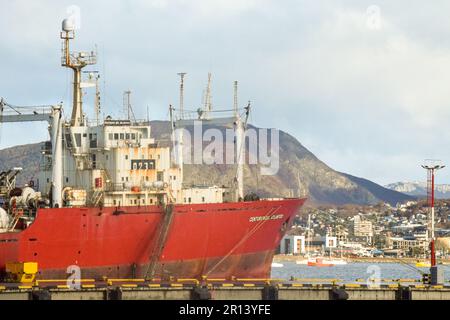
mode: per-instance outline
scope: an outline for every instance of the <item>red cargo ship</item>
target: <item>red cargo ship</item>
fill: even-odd
[[[132,119],[114,120],[108,117],[100,123],[99,110],[98,76],[91,71],[87,80],[82,80],[82,68],[96,63],[96,54],[83,52],[76,53],[69,51],[69,41],[74,38],[74,29],[69,20],[64,20],[61,36],[64,42],[62,65],[74,70],[74,84],[72,116],[67,123],[62,117],[62,106],[31,108],[12,106],[1,100],[2,122],[35,121],[49,121],[51,140],[43,146],[37,191],[32,184],[19,189],[14,185],[19,168],[0,173],[0,195],[4,201],[0,214],[0,278],[6,276],[6,263],[37,262],[39,278],[65,279],[73,266],[80,267],[82,278],[100,279],[105,277],[124,278],[200,278],[204,276],[220,278],[266,278],[270,276],[272,258],[278,245],[305,199],[259,199],[254,196],[244,198],[243,175],[245,154],[244,139],[249,108],[245,108],[245,118],[239,115],[236,92],[233,117],[210,119],[211,105],[206,105],[196,120],[212,124],[232,123],[235,129],[236,175],[231,187],[203,186],[187,186],[183,184],[183,133],[174,129],[190,125],[183,107],[183,73],[181,87],[179,118],[175,119],[174,108],[170,107],[172,130],[172,146],[163,146],[151,136],[151,124]],[[96,87],[96,125],[90,125],[82,109],[82,88]],[[132,111],[128,99],[127,112]],[[171,149],[176,155],[171,158]]]
[[[0,234],[0,268],[4,268],[7,262],[16,262],[34,261],[38,262],[40,278],[66,278],[68,266],[75,265],[81,268],[83,277],[92,278],[110,277],[121,278],[145,277],[153,255],[158,253],[158,232],[161,227],[165,210],[159,206],[125,207],[118,214],[115,208],[77,208],[39,209],[37,218],[32,225],[23,231]],[[303,200],[294,200],[264,201],[199,205],[175,205],[173,209],[173,218],[164,247],[158,255],[153,274],[155,278],[178,277],[199,278],[203,276],[223,278],[237,277],[252,278],[266,278],[270,276],[271,264],[274,252],[298,209],[303,204]],[[256,217],[269,217],[260,221],[249,222]]]

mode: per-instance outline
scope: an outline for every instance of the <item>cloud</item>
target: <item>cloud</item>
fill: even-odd
[[[232,82],[239,79],[240,103],[252,100],[254,107],[253,122],[257,125],[282,128],[295,136],[331,167],[385,183],[400,180],[419,179],[423,173],[418,166],[420,159],[435,157],[450,161],[450,131],[446,128],[450,114],[448,85],[450,81],[450,22],[446,17],[450,4],[444,1],[437,1],[432,4],[414,1],[346,1],[338,4],[334,1],[206,0],[185,0],[87,1],[75,2],[81,9],[82,28],[77,32],[75,49],[92,50],[97,43],[99,54],[98,70],[102,73],[103,110],[107,114],[120,115],[123,90],[132,89],[135,112],[144,117],[148,105],[153,118],[166,118],[168,103],[178,104],[178,72],[187,71],[186,104],[196,108],[200,104],[208,70],[213,72],[213,102],[214,106],[229,107],[232,103]],[[70,72],[59,67],[60,51],[59,32],[61,21],[72,1],[17,1],[1,1],[0,10],[5,13],[0,20],[0,55],[2,73],[8,75],[0,78],[0,94],[15,104],[55,103],[63,100],[70,106]],[[374,4],[379,8],[379,21],[374,28],[367,9]],[[23,143],[23,139],[13,138],[7,141],[3,136],[0,146]],[[86,96],[86,111],[93,103]],[[42,136],[47,133],[43,125]],[[448,180],[450,174],[442,173]]]

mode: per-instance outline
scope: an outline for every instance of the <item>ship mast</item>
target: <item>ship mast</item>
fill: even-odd
[[[205,115],[206,113],[205,119],[208,119],[212,110],[211,95],[211,80],[212,74],[210,73],[208,73],[208,81],[207,85],[205,98],[204,105]]]
[[[73,103],[71,121],[71,126],[76,127],[85,125],[82,108],[81,71],[85,66],[96,64],[96,54],[93,52],[70,52],[70,40],[75,38],[75,26],[71,19],[64,19],[62,25],[61,39],[63,40],[62,62],[62,66],[72,69],[74,73],[73,76]]]
[[[178,73],[178,74],[180,77],[180,97],[179,108],[180,118],[183,119],[184,117],[184,79],[187,73],[183,72]]]

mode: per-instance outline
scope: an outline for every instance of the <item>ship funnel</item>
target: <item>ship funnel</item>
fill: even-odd
[[[64,19],[62,23],[62,30],[66,32],[71,32],[75,30],[75,26],[72,20],[73,19]]]

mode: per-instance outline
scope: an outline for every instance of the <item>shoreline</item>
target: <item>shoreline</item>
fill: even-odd
[[[384,258],[378,257],[344,257],[343,259],[349,262],[356,263],[401,263],[414,264],[419,261],[421,262],[429,260],[424,259],[412,258],[402,258],[382,257]],[[273,262],[296,262],[294,261],[305,259],[305,257],[298,255],[289,255],[277,254],[279,255],[274,255]],[[438,259],[438,263],[442,263],[442,264],[446,265],[450,264],[450,259]],[[335,258],[337,257],[332,257]]]

